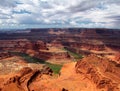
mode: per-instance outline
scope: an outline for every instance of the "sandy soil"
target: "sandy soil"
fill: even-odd
[[[38,81],[31,84],[30,88],[33,89],[35,90],[33,91],[39,91],[38,89],[42,89],[40,91],[61,91],[63,88],[69,91],[98,91],[93,83],[89,80],[83,76],[78,74],[76,74],[74,67],[75,69],[75,62],[71,62],[73,63],[69,63],[65,64],[61,70],[60,76],[56,76],[50,77],[46,75],[43,75],[41,79]]]

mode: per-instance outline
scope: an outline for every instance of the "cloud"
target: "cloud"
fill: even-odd
[[[120,8],[119,3],[120,5],[120,0],[78,0],[36,0],[0,0],[0,25],[1,28],[3,24],[6,28],[8,25],[14,27],[18,26],[31,27],[54,27],[92,27],[92,28],[96,27],[101,28],[120,28],[120,11],[119,13]]]
[[[84,0],[82,1],[79,3],[78,3],[75,5],[69,7],[72,12],[79,12],[88,10],[95,7],[96,5],[97,7],[100,2],[97,0],[92,0],[92,3],[91,0]]]
[[[15,7],[16,5],[16,4],[15,0],[0,0],[0,7],[5,7],[3,8],[10,7],[8,8],[12,7]]]

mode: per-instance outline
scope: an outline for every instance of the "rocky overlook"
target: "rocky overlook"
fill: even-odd
[[[46,66],[43,66],[43,68],[41,70],[33,69],[26,67],[22,69],[16,73],[7,75],[1,75],[0,78],[0,89],[3,91],[8,91],[8,89],[11,89],[11,91],[73,91],[71,90],[78,91],[82,90],[85,91],[119,91],[120,89],[120,77],[119,79],[120,74],[120,70],[119,65],[115,64],[115,63],[110,61],[109,59],[97,57],[96,55],[89,55],[89,56],[81,60],[81,61],[64,64],[60,72],[59,76],[55,76],[50,68]]]
[[[102,89],[104,89],[108,91],[119,91],[120,89],[119,87],[120,83],[120,78],[119,80],[120,72],[120,68],[119,66],[120,64],[117,64],[107,59],[98,57],[95,55],[89,55],[89,56],[85,58],[81,61],[78,61],[76,65],[76,72],[83,75],[87,78],[94,82],[95,83],[97,88]]]

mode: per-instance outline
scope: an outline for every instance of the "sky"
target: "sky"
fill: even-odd
[[[80,27],[87,28],[111,28],[120,29],[120,0],[0,0],[0,29],[13,28],[62,28],[75,27],[82,28]]]

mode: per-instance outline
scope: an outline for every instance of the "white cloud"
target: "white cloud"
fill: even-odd
[[[17,24],[27,26],[29,25],[32,26],[36,24],[36,27],[43,26],[51,26],[56,27],[56,25],[60,27],[64,26],[65,25],[71,27],[71,26],[74,27],[96,27],[115,28],[120,28],[119,26],[120,24],[120,11],[119,13],[120,8],[119,3],[120,5],[120,0],[79,0],[4,0],[0,0],[0,24],[8,26],[7,24],[14,26],[19,25]]]

